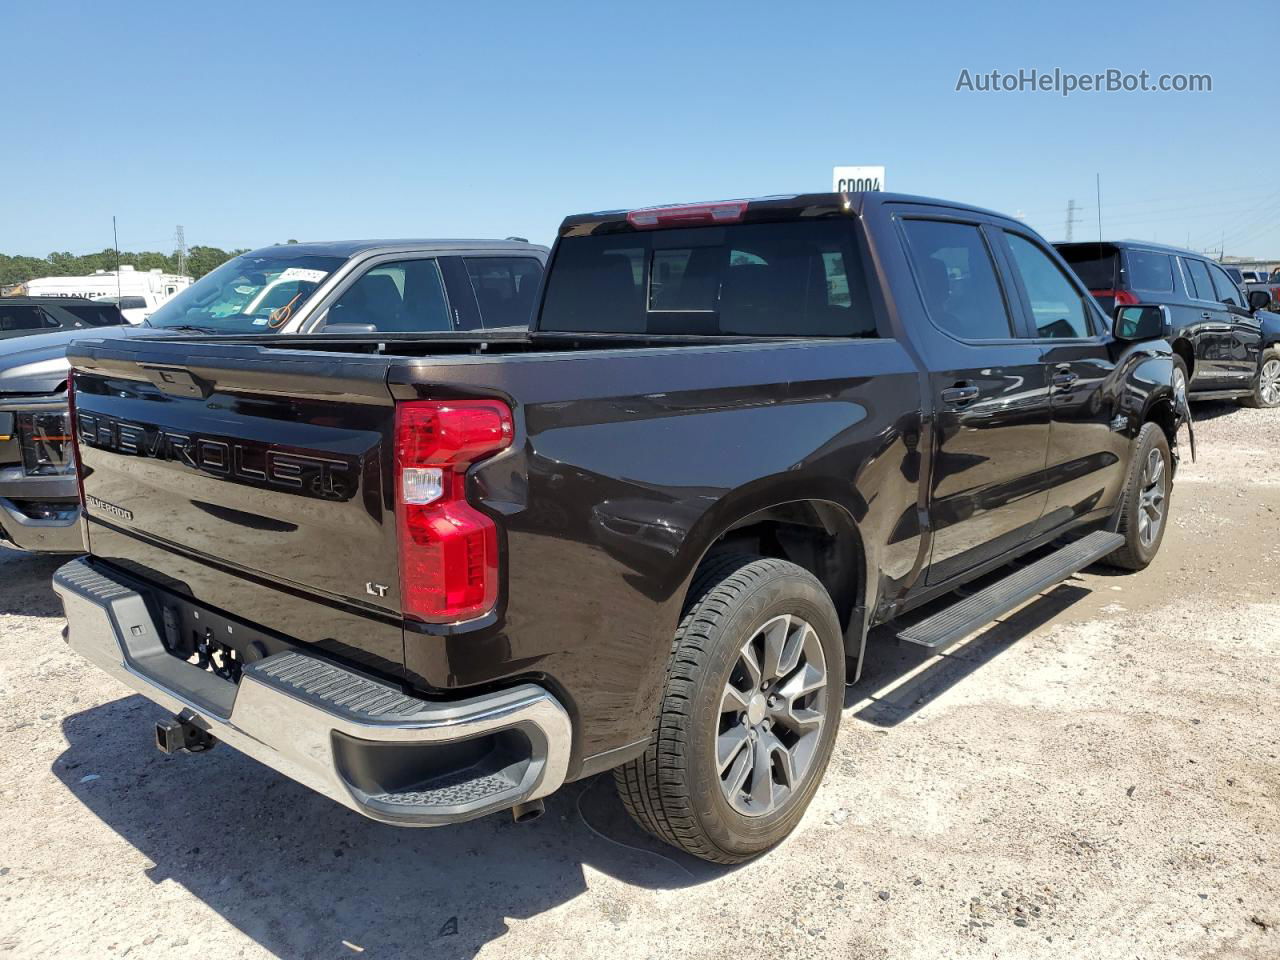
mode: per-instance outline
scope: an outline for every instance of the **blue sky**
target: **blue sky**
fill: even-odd
[[[92,252],[110,244],[113,213],[125,248],[171,249],[174,225],[184,224],[188,243],[253,247],[281,240],[403,236],[523,236],[548,243],[563,215],[594,209],[829,189],[832,164],[885,164],[889,189],[977,203],[1025,218],[1052,239],[1061,238],[1069,198],[1081,206],[1077,239],[1097,236],[1094,173],[1101,174],[1103,227],[1108,236],[1134,236],[1240,254],[1280,256],[1280,125],[1277,121],[1277,9],[1273,3],[942,3],[560,3],[264,2],[11,4],[5,15],[6,137],[0,157],[0,253]],[[1088,73],[1110,69],[1212,74],[1211,94],[957,93],[959,73],[1034,68]]]

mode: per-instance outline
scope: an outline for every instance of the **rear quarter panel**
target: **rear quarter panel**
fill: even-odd
[[[699,561],[724,529],[764,508],[810,498],[833,504],[857,525],[866,554],[866,568],[889,578],[907,576],[917,559],[918,375],[910,358],[894,340],[830,341],[662,349],[405,361],[391,372],[391,390],[398,397],[481,394],[505,396],[517,413],[514,447],[471,471],[472,499],[503,519],[505,592],[492,624],[453,635],[436,627],[405,633],[406,670],[423,686],[446,688],[491,682],[498,673],[540,675],[560,693],[580,723],[575,762],[646,739],[650,732],[685,591]],[[862,586],[867,597],[880,588],[877,577]]]

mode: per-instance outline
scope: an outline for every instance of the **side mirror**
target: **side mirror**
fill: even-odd
[[[1116,306],[1113,334],[1118,341],[1143,341],[1169,338],[1172,332],[1172,324],[1168,308],[1162,305],[1142,305],[1138,306]]]
[[[1266,310],[1271,305],[1272,301],[1271,295],[1269,291],[1255,289],[1248,292],[1248,302],[1250,310],[1255,312],[1261,310]]]

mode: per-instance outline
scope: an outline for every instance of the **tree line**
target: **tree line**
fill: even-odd
[[[74,255],[68,252],[54,252],[43,258],[0,254],[0,287],[6,287],[36,278],[52,276],[80,276],[93,274],[97,270],[114,270],[117,262],[115,250],[108,248],[100,252],[83,255]],[[229,259],[247,251],[241,249],[228,251],[214,247],[196,245],[187,250],[186,274],[198,279]],[[134,266],[139,272],[158,268],[167,273],[178,273],[177,253],[166,254],[152,251],[136,252],[120,251],[119,264]]]

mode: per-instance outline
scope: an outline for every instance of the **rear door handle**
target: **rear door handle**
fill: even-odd
[[[950,388],[943,389],[940,395],[943,402],[952,405],[961,405],[966,404],[978,398],[980,391],[977,386],[969,385],[960,385]]]

